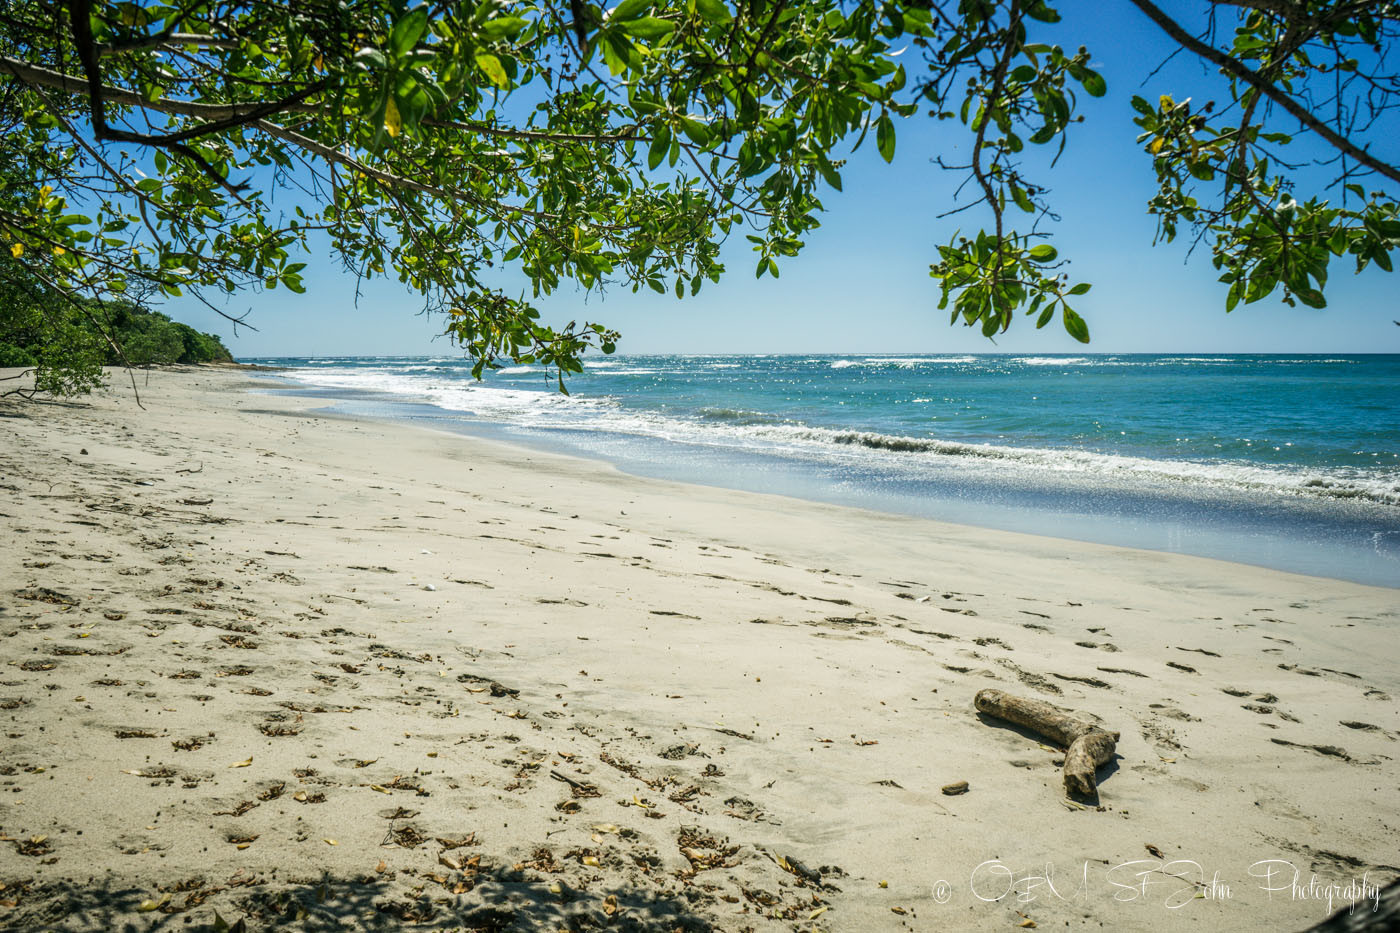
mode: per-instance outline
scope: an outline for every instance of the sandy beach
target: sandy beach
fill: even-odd
[[[407,426],[325,416],[322,401],[275,396],[256,372],[210,367],[140,373],[142,409],[121,374],[93,398],[64,403],[0,402],[0,717],[0,929],[78,931],[212,929],[216,916],[249,929],[1000,930],[1023,928],[1301,930],[1400,876],[1400,591],[1196,558],[992,531],[783,498],[638,478],[597,463]],[[973,695],[988,686],[1093,715],[1122,736],[1094,801],[1066,800],[1055,747],[974,710]]]

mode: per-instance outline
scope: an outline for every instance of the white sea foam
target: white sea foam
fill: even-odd
[[[854,367],[870,367],[891,366],[899,368],[913,368],[925,365],[938,365],[974,363],[978,361],[976,357],[969,355],[962,356],[912,357],[894,357],[890,356],[868,357],[858,360],[842,359],[828,362],[830,368],[839,369]],[[809,360],[809,362],[827,363],[826,360]]]
[[[1063,365],[1067,366],[1078,365],[1092,365],[1095,361],[1085,357],[1014,357],[1011,361],[1031,366],[1050,366]]]
[[[980,471],[999,480],[1018,473],[1027,479],[1048,473],[1100,481],[1191,485],[1312,497],[1353,498],[1400,505],[1400,469],[1381,472],[1339,467],[1310,471],[1231,460],[1154,459],[1068,448],[1024,447],[826,428],[783,420],[769,413],[737,408],[703,409],[690,418],[624,407],[618,399],[605,396],[565,396],[554,392],[477,383],[458,375],[406,372],[402,366],[291,370],[285,375],[303,383],[384,393],[527,429],[563,429],[648,437],[690,444],[772,453],[821,462],[893,469],[915,478],[940,468]],[[615,375],[656,372],[642,369]]]
[[[962,356],[958,357],[867,357],[863,362],[874,365],[891,365],[901,368],[911,368],[927,364],[935,365],[942,364],[955,364],[976,362],[976,358],[971,356]]]

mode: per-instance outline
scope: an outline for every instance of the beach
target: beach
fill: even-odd
[[[0,750],[0,928],[77,930],[208,928],[216,915],[256,931],[295,921],[304,929],[995,930],[1022,928],[1301,930],[1400,876],[1398,590],[1194,557],[977,528],[835,505],[628,475],[607,464],[419,427],[324,414],[321,400],[269,395],[270,382],[240,368],[188,367],[137,374],[142,408],[120,372],[93,398],[61,403],[0,402],[0,580],[5,735]],[[1065,799],[1059,748],[974,710],[973,696],[990,687],[1095,716],[1121,736],[1093,801]]]

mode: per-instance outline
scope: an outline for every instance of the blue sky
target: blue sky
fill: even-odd
[[[1056,170],[1031,174],[1053,189],[1049,199],[1063,220],[1051,228],[1072,279],[1094,282],[1094,290],[1075,305],[1090,325],[1093,341],[1086,349],[1066,335],[1057,320],[1039,332],[1024,318],[992,344],[973,329],[950,326],[927,268],[939,242],[989,221],[975,210],[941,220],[961,179],[929,163],[934,154],[965,160],[969,135],[962,126],[917,116],[901,122],[895,164],[884,165],[869,142],[843,170],[844,191],[823,194],[827,212],[801,255],[782,264],[780,279],[755,280],[749,244],[739,234],[725,247],[726,278],[687,300],[617,289],[587,294],[567,286],[540,303],[547,319],[559,323],[574,319],[600,321],[622,331],[619,353],[923,352],[1400,352],[1400,282],[1373,267],[1356,277],[1348,258],[1333,261],[1326,310],[1291,309],[1272,299],[1224,313],[1224,293],[1204,247],[1188,259],[1185,241],[1152,247],[1154,224],[1144,208],[1155,187],[1149,158],[1136,143],[1129,99],[1133,93],[1224,98],[1224,85],[1188,53],[1182,53],[1143,85],[1144,78],[1173,51],[1155,27],[1127,3],[1060,4],[1066,20],[1045,39],[1072,48],[1087,44],[1110,92],[1083,109],[1087,122],[1076,127]],[[235,314],[252,308],[249,320],[259,331],[239,330],[192,301],[173,302],[164,309],[176,319],[221,335],[236,357],[447,354],[458,352],[440,333],[442,320],[418,314],[422,303],[397,282],[365,282],[357,305],[356,284],[324,250],[307,258],[305,296],[280,291],[240,295],[227,306]],[[519,289],[524,280],[503,280]]]

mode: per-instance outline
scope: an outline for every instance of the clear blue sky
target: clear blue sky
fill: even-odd
[[[1187,242],[1152,247],[1154,224],[1144,208],[1155,187],[1149,158],[1136,143],[1128,100],[1132,94],[1224,99],[1224,84],[1185,51],[1144,84],[1148,74],[1173,48],[1135,8],[1118,0],[1101,4],[1061,3],[1066,20],[1048,40],[1072,49],[1087,44],[1110,93],[1083,110],[1088,120],[1075,128],[1056,171],[1031,174],[1052,187],[1051,202],[1063,220],[1051,228],[1072,279],[1094,282],[1094,290],[1075,305],[1090,324],[1093,341],[1086,349],[1066,335],[1057,320],[1039,332],[1023,317],[993,345],[968,327],[950,327],[928,268],[938,242],[946,242],[959,226],[972,231],[988,221],[975,210],[939,221],[960,179],[929,164],[934,153],[965,161],[968,138],[965,128],[918,115],[900,123],[895,164],[886,167],[869,141],[843,171],[844,193],[825,192],[827,213],[800,256],[781,265],[781,278],[755,281],[749,244],[737,234],[725,248],[726,278],[685,301],[621,289],[587,295],[568,286],[540,304],[549,321],[597,320],[622,330],[621,353],[898,352],[1400,352],[1400,280],[1373,267],[1356,277],[1349,258],[1333,261],[1326,310],[1291,309],[1272,299],[1224,313],[1224,293],[1204,247],[1187,259]],[[280,291],[240,295],[227,306],[234,314],[249,309],[256,332],[234,328],[192,300],[172,303],[164,309],[178,320],[221,335],[236,357],[452,354],[460,352],[439,334],[442,320],[418,314],[421,302],[396,282],[366,282],[357,306],[354,282],[324,250],[308,258],[305,296]],[[502,285],[522,289],[523,279],[504,279]],[[911,47],[906,66],[919,65]],[[1395,143],[1376,140],[1383,153]]]

